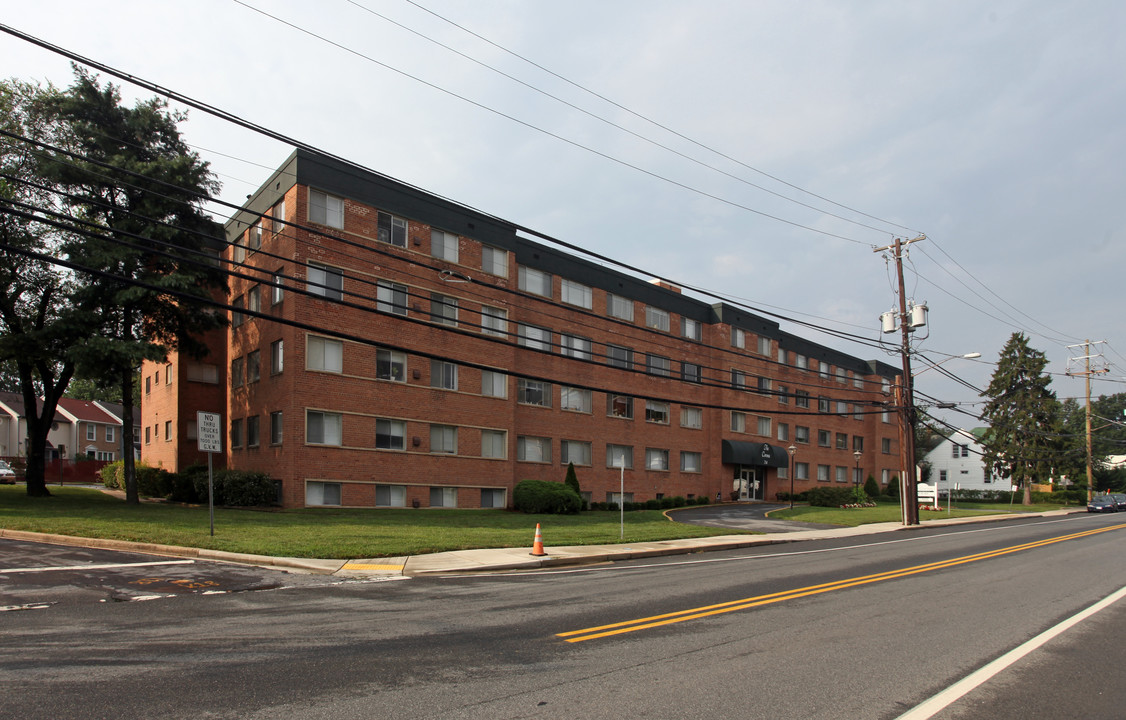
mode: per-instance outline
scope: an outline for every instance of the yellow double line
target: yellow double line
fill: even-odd
[[[1064,541],[1082,538],[1117,529],[1126,528],[1126,524],[1115,525],[999,549],[991,551],[870,575],[862,576],[770,594],[763,595],[606,625],[561,633],[556,636],[572,643],[612,636],[756,607],[794,599],[951,567],[1045,546]]]

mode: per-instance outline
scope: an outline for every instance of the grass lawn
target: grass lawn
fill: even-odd
[[[7,529],[204,548],[264,555],[315,558],[367,558],[410,555],[464,549],[532,546],[536,524],[540,522],[546,547],[620,543],[619,512],[587,512],[571,516],[525,514],[501,510],[413,509],[336,509],[258,510],[216,508],[214,538],[209,535],[208,507],[144,502],[138,507],[93,488],[50,487],[53,498],[28,498],[23,485],[0,486],[0,527]],[[625,542],[635,542],[739,534],[736,530],[702,527],[671,522],[658,510],[625,513]]]
[[[788,509],[771,512],[770,517],[776,519],[783,519],[848,526],[885,522],[901,522],[900,504],[882,502],[871,508],[850,508],[846,509],[825,507],[797,506],[792,510]],[[954,503],[948,515],[945,505],[941,511],[924,510],[919,513],[921,522],[927,520],[1013,513],[1040,512],[1059,509],[1064,506],[1055,504],[1040,504],[1029,506],[986,503]]]

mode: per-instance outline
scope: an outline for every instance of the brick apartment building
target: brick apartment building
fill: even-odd
[[[264,471],[281,480],[284,506],[510,507],[512,487],[522,479],[562,480],[571,461],[591,501],[617,500],[623,472],[626,500],[699,495],[771,500],[790,487],[791,460],[796,490],[873,476],[885,484],[899,473],[898,416],[886,408],[898,370],[884,363],[862,360],[782,331],[777,323],[739,307],[694,300],[667,284],[642,280],[530,238],[531,231],[344,162],[298,150],[278,169],[229,224],[226,258],[244,266],[230,284],[231,327],[210,337],[211,355],[202,361],[177,358],[143,368],[143,459],[175,469],[206,458],[195,451],[195,411],[222,412],[228,433],[221,459],[229,467]]]

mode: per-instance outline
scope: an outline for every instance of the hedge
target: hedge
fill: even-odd
[[[581,511],[583,503],[581,496],[565,483],[531,480],[523,480],[514,487],[514,509],[526,513],[572,514]]]

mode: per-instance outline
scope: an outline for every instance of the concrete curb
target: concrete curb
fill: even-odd
[[[501,548],[454,551],[406,557],[359,560],[317,559],[265,556],[216,550],[127,541],[79,537],[0,529],[0,538],[6,538],[61,545],[105,549],[175,557],[183,557],[347,577],[425,576],[557,568],[723,550],[733,550],[756,546],[869,535],[890,532],[919,530],[927,528],[1002,521],[1020,518],[1063,516],[1087,511],[1083,508],[1015,516],[1011,514],[932,520],[917,526],[905,526],[898,523],[876,523],[852,527],[753,535],[737,535],[606,545],[547,547],[547,555],[542,557],[531,556],[529,548]]]

